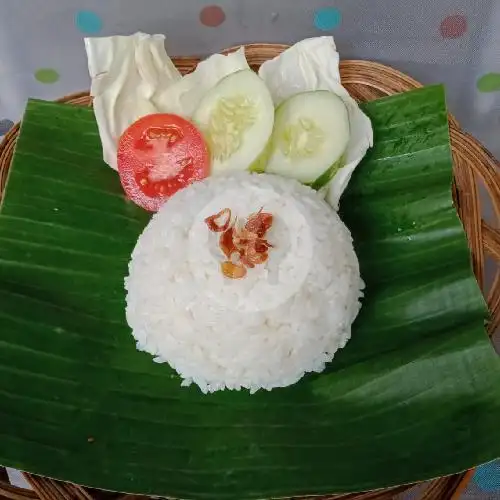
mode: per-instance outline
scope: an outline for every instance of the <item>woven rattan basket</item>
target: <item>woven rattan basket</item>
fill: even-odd
[[[453,195],[457,210],[466,232],[472,257],[472,265],[477,279],[486,296],[491,313],[489,328],[490,335],[498,329],[500,322],[500,232],[496,229],[500,218],[500,176],[497,170],[497,163],[478,141],[461,130],[456,120],[450,115],[449,122],[454,164],[454,176]],[[377,63],[366,61],[347,60],[341,63],[342,83],[357,101],[367,101],[421,87],[422,85],[410,77],[389,67]],[[24,474],[32,490],[11,486],[4,470],[0,466],[0,498],[19,500],[29,499],[56,500],[78,499],[87,500],[95,498],[129,500],[142,498],[138,496],[103,492],[28,474]],[[354,500],[384,500],[394,498],[411,488],[416,488],[414,498],[430,500],[456,499],[470,479],[472,471],[430,481],[424,485],[408,485],[374,492],[314,498],[328,500],[340,498]],[[5,185],[6,175],[11,163],[19,130],[18,124],[9,132],[0,145],[0,199]],[[246,46],[246,55],[251,66],[256,69],[265,61],[278,55],[287,46],[271,44],[252,44]],[[62,98],[60,102],[91,107],[91,99],[87,91]],[[182,73],[188,73],[194,69],[200,60],[196,58],[178,58],[173,60]],[[485,289],[484,269],[487,258],[495,263],[493,282],[489,290]],[[492,208],[492,220],[485,220],[483,214],[486,201]],[[236,48],[230,48],[223,52],[231,52]],[[479,197],[482,189],[484,198]]]

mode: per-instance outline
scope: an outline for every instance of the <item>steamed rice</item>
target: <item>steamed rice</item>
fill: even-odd
[[[350,233],[338,216],[313,190],[293,180],[270,175],[240,174],[223,177],[211,177],[176,193],[153,218],[140,237],[133,252],[126,281],[127,297],[126,316],[139,350],[153,354],[155,362],[166,362],[180,374],[184,385],[197,384],[203,392],[247,388],[251,391],[287,386],[296,382],[307,372],[321,372],[339,348],[343,348],[350,337],[351,325],[359,311],[362,283]],[[218,236],[210,233],[203,219],[227,207],[241,220],[262,207],[274,215],[274,222],[266,237],[274,247],[270,250],[268,262],[249,270],[245,279],[233,280],[222,277],[219,264],[225,260],[217,244]]]

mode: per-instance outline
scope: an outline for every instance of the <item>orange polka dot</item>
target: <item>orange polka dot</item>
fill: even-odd
[[[220,25],[224,22],[226,17],[224,12],[222,8],[216,5],[211,5],[203,8],[200,13],[200,22],[204,25],[210,27],[216,27]]]

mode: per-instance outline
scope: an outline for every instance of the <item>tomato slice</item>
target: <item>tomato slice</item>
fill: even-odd
[[[138,205],[149,211],[157,211],[167,199],[179,190],[196,181],[203,179],[210,173],[210,157],[207,145],[200,131],[190,122],[179,116],[171,114],[152,114],[141,118],[128,127],[119,140],[118,149],[118,171],[122,185],[128,197]]]

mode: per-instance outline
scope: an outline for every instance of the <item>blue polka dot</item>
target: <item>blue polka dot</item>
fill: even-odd
[[[92,11],[81,10],[83,11],[78,11],[75,15],[75,24],[78,29],[83,33],[88,34],[96,34],[100,32],[102,28],[102,21],[99,15]]]
[[[314,24],[317,29],[323,31],[329,31],[334,29],[340,25],[342,18],[340,10],[331,6],[326,8],[319,9],[315,12],[314,19]]]
[[[13,121],[8,119],[3,119],[1,120],[0,121],[0,136],[5,135],[14,125]]]
[[[483,465],[477,468],[473,476],[473,480],[480,489],[487,492],[491,492],[500,491],[500,461],[498,460]]]

